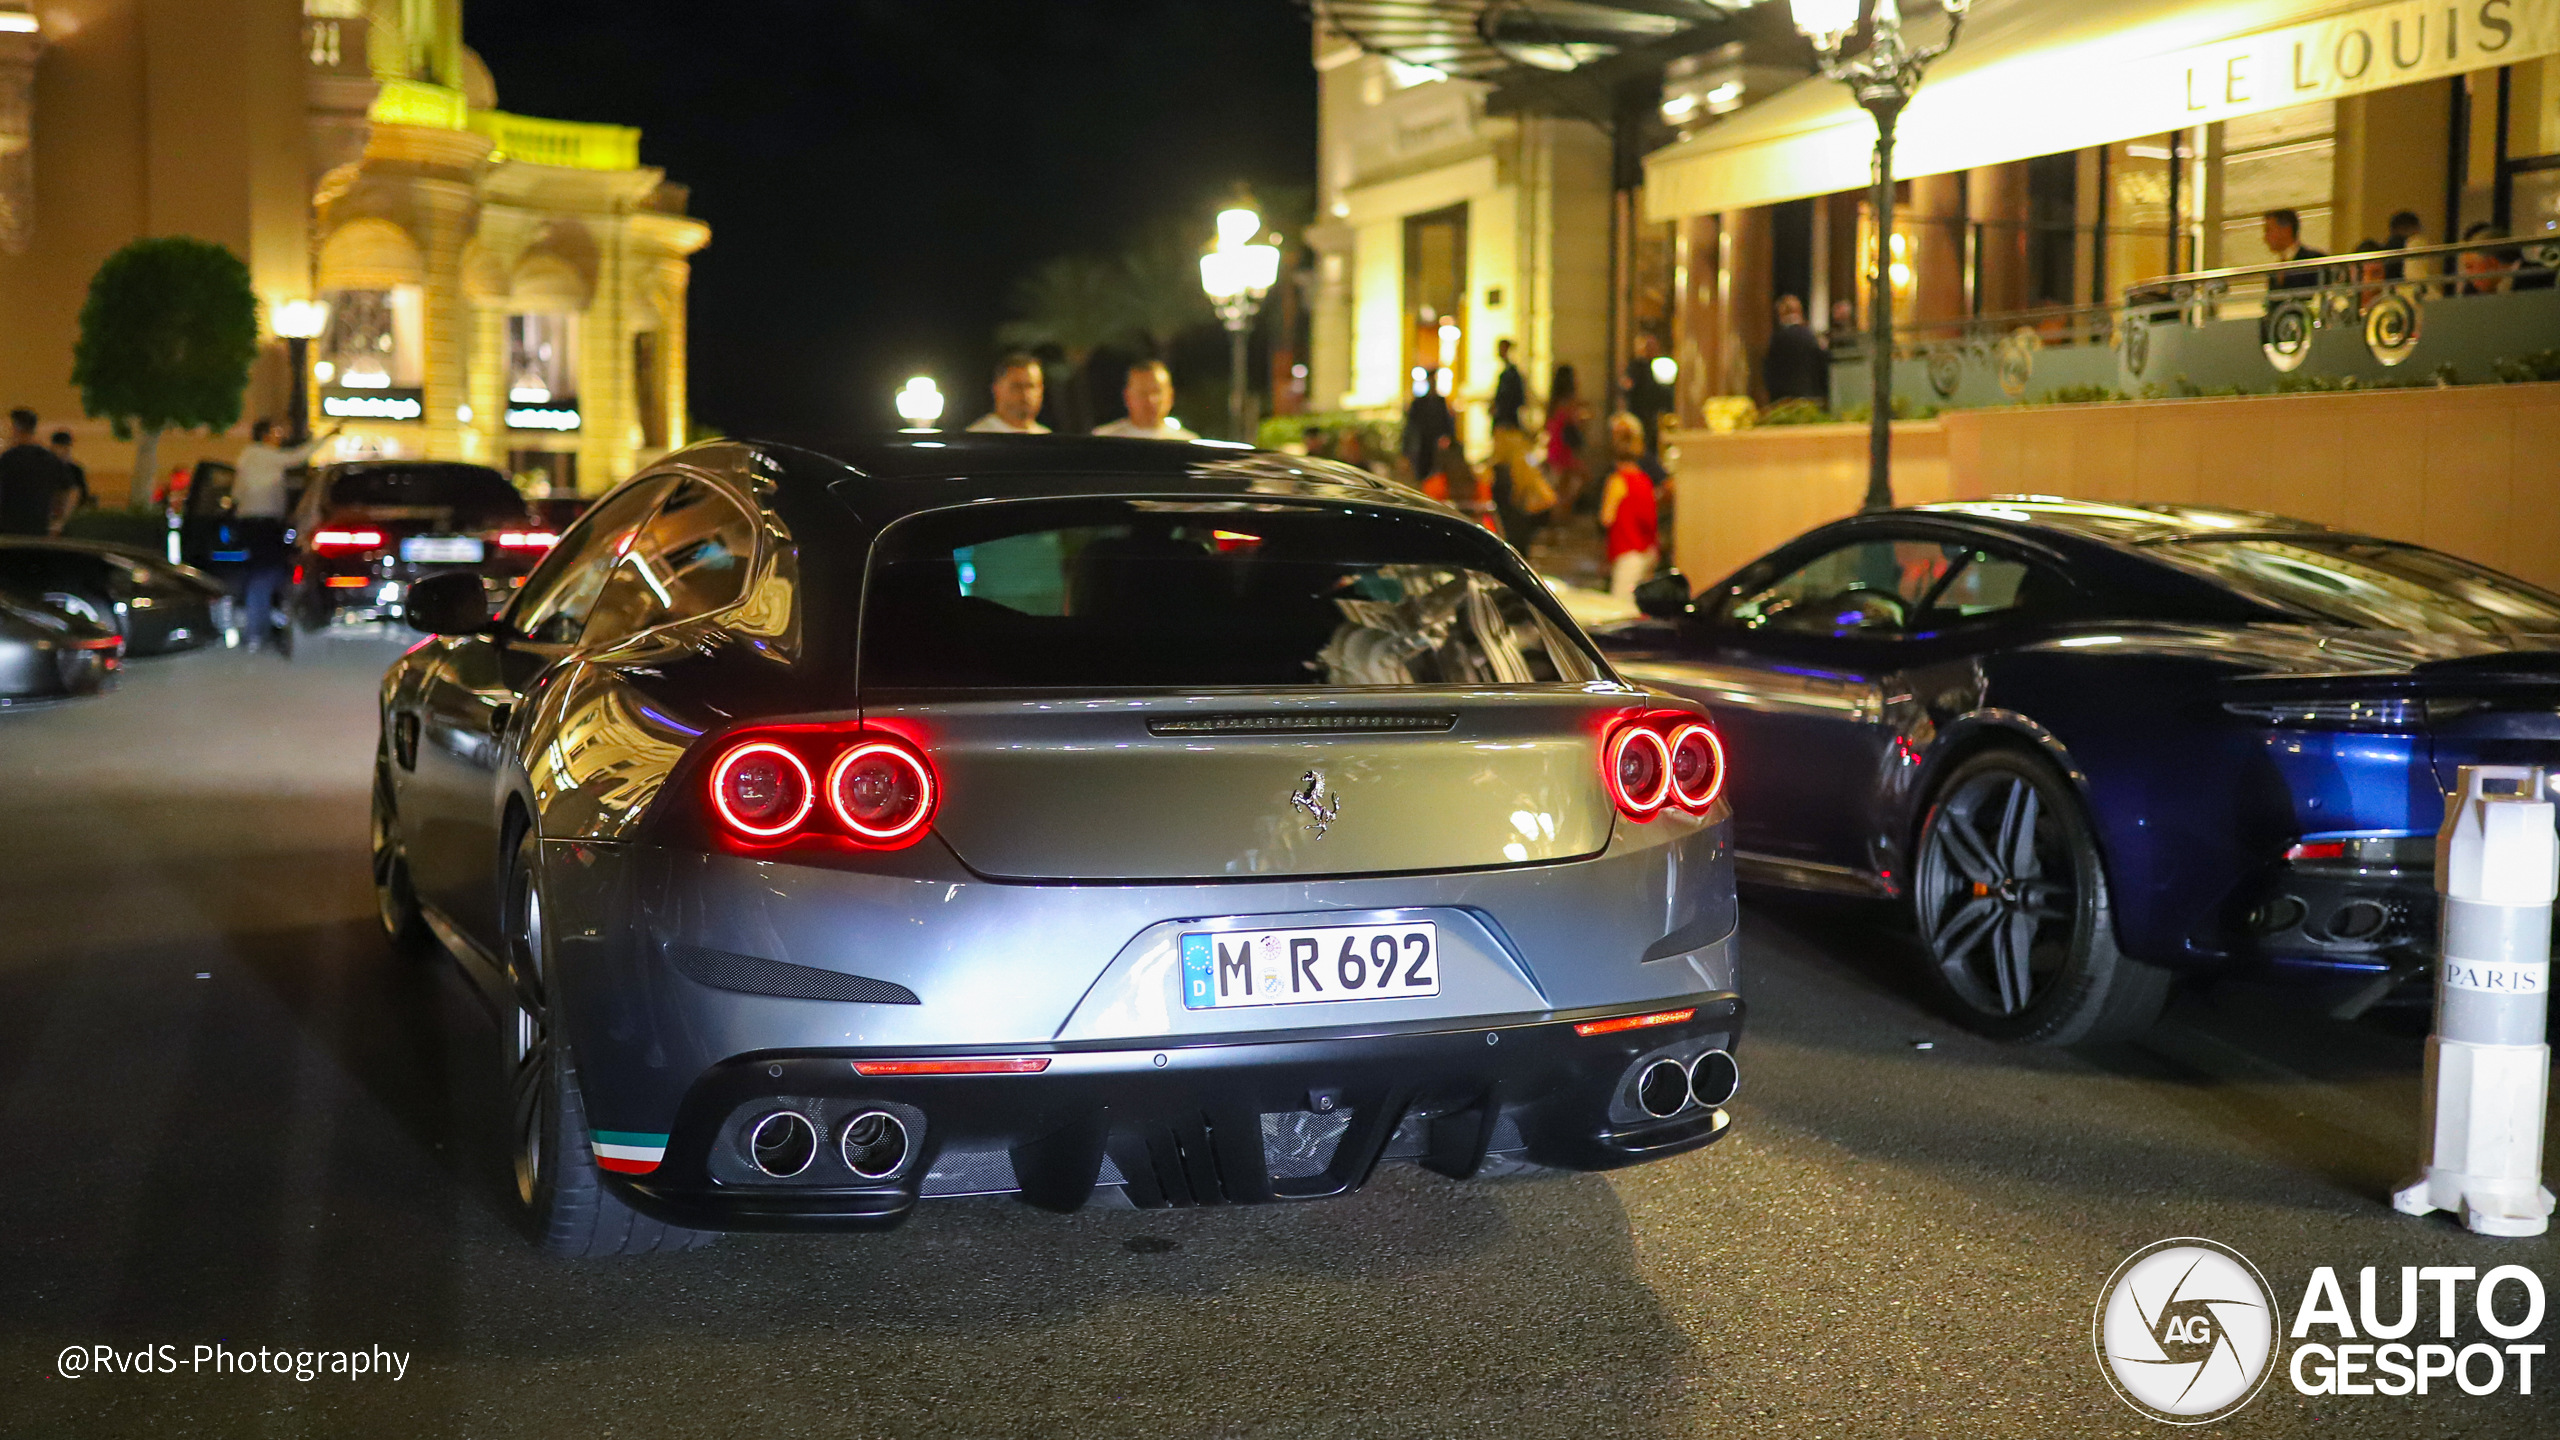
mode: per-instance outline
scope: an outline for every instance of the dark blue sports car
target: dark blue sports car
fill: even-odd
[[[2262,513],[2189,506],[2123,506],[2027,496],[1860,515],[1813,531],[1694,596],[1675,571],[1639,589],[1644,618],[1599,637],[1629,677],[1706,702],[1728,745],[1735,841],[1743,876],[1760,884],[1909,901],[1937,981],[1959,1017],[1988,1035],[2046,1044],[2128,1035],[2151,1024],[2178,975],[2254,963],[2369,978],[2368,997],[2418,973],[2434,935],[2433,837],[2458,766],[2560,759],[2560,596],[2441,552]]]

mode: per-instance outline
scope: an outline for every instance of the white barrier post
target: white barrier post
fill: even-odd
[[[2544,1234],[2554,1209],[2554,1194],[2540,1182],[2551,1051],[2547,1042],[2552,908],[2560,880],[2560,837],[2540,766],[2464,766],[2438,839],[2436,884],[2442,909],[2436,1028],[2427,1046],[2426,1156],[2421,1177],[2393,1195],[2396,1209],[2411,1214],[2459,1210],[2469,1230],[2500,1237]]]

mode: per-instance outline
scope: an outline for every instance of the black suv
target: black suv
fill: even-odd
[[[295,510],[295,611],[305,625],[315,629],[342,615],[368,618],[397,617],[410,587],[429,576],[462,571],[476,572],[493,610],[507,599],[558,539],[555,531],[537,522],[517,490],[495,468],[463,463],[414,460],[370,460],[336,464],[316,469]]]

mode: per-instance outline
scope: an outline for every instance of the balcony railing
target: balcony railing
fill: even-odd
[[[2477,382],[2541,373],[2560,344],[2560,240],[2500,238],[2160,276],[2127,287],[2117,305],[2052,308],[1906,324],[1895,329],[1895,390],[1916,410],[2054,399],[2150,398],[2302,389]],[[1834,349],[1834,407],[1859,401],[1867,385],[1863,347]]]
[[[634,127],[536,118],[495,111],[474,110],[468,115],[467,128],[490,138],[495,147],[491,158],[590,170],[625,170],[638,168],[640,131]]]

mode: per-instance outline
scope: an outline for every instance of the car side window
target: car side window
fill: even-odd
[[[1747,592],[1725,607],[1724,622],[1736,628],[1801,634],[1897,636],[1908,633],[1927,599],[1952,572],[1966,550],[1931,541],[1904,539],[1874,539],[1855,542],[1827,551],[1759,589]]]
[[[626,544],[672,486],[672,481],[661,478],[638,483],[602,500],[579,521],[528,578],[509,614],[509,624],[517,633],[541,644],[573,644],[579,639],[594,606]]]
[[[610,644],[639,631],[706,614],[736,602],[744,593],[753,559],[757,526],[752,516],[729,496],[707,482],[686,479],[641,530],[614,567],[590,616],[580,643],[589,647]]]
[[[1942,583],[1930,600],[1920,628],[1938,628],[1990,617],[2015,614],[2037,608],[2037,593],[2045,587],[2038,584],[2035,569],[2025,561],[1976,550],[1964,554],[1958,568]]]

